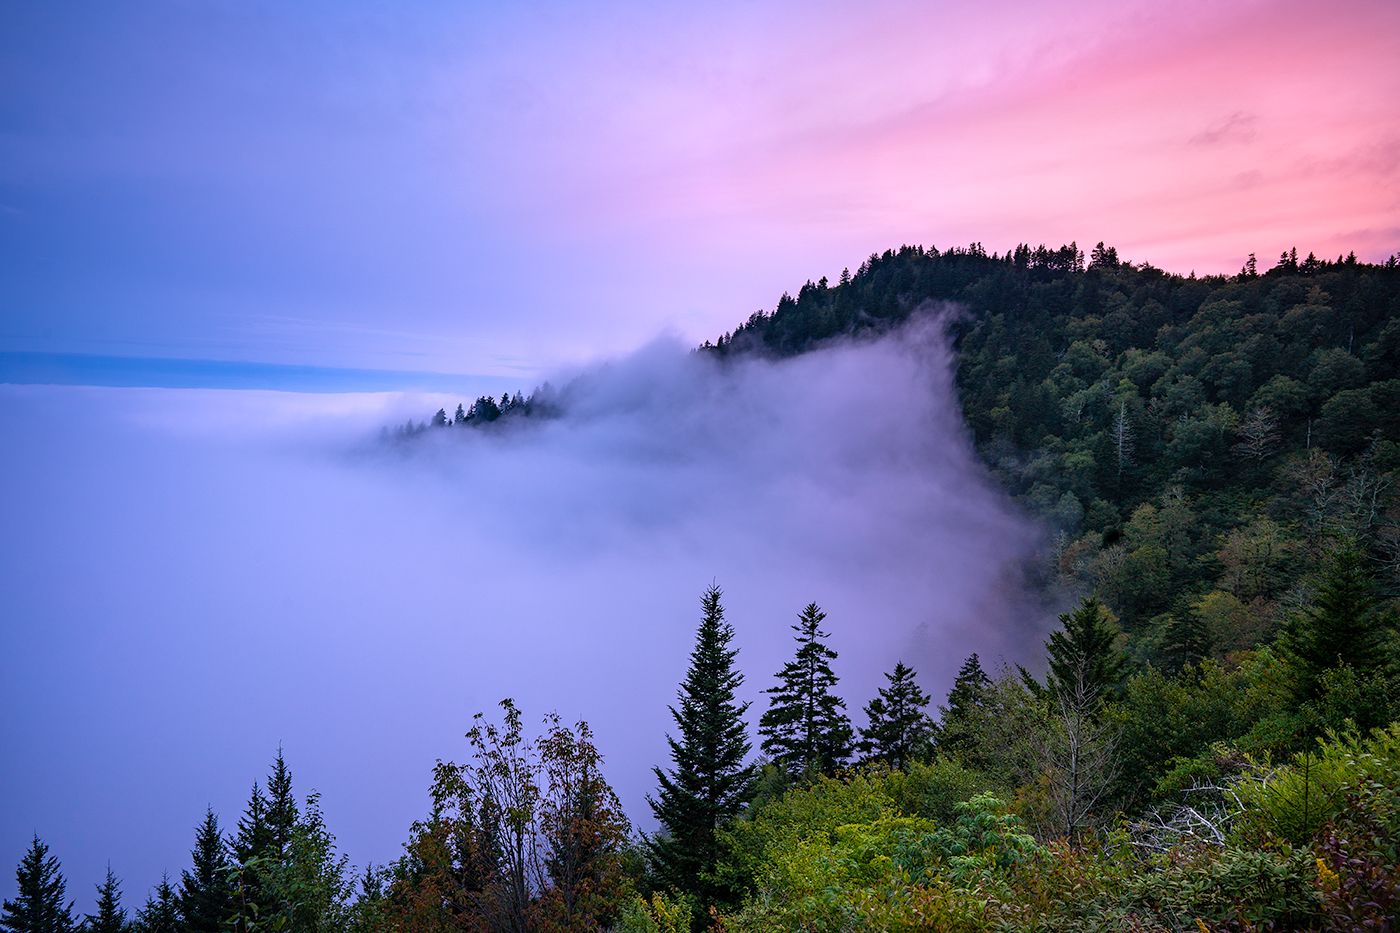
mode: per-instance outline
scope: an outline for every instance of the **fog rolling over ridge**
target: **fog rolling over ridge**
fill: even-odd
[[[280,743],[301,793],[319,789],[330,827],[355,863],[395,858],[411,821],[423,815],[433,759],[465,757],[470,714],[513,696],[531,722],[548,710],[593,724],[609,775],[632,818],[649,827],[650,766],[666,762],[664,735],[699,617],[699,595],[714,580],[723,588],[755,723],[774,673],[793,651],[790,625],[808,601],[826,609],[841,687],[854,720],[898,658],[918,668],[922,685],[940,699],[967,652],[1017,659],[1038,649],[1045,618],[1025,604],[1017,568],[1037,544],[1037,531],[1014,515],[969,448],[951,381],[951,357],[937,320],[926,317],[883,339],[834,346],[788,360],[716,360],[665,340],[575,378],[563,392],[564,416],[430,431],[406,443],[375,443],[377,428],[460,401],[436,396],[309,396],[259,392],[0,386],[4,607],[3,741],[11,766],[3,769],[2,862],[15,864],[34,831],[53,845],[82,909],[109,858],[133,904],[164,870],[179,874],[207,803],[231,826]]]

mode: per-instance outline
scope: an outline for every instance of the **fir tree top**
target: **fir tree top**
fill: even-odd
[[[48,855],[48,847],[35,835],[29,849],[16,869],[17,894],[14,900],[5,900],[0,908],[0,927],[12,933],[70,933],[74,928],[71,900],[66,902],[66,884],[57,858]]]
[[[1345,540],[1334,550],[1314,603],[1293,621],[1280,639],[1280,648],[1293,669],[1297,699],[1303,702],[1317,698],[1321,676],[1326,670],[1346,665],[1362,676],[1383,672],[1394,663],[1386,643],[1395,620],[1384,612],[1372,577],[1365,566],[1363,554],[1353,541]]]
[[[765,691],[772,696],[769,709],[761,717],[758,731],[763,738],[762,749],[791,774],[810,772],[833,773],[851,755],[853,731],[844,710],[844,701],[833,692],[838,680],[829,664],[838,654],[823,642],[829,634],[820,630],[820,624],[827,616],[814,602],[800,613],[799,624],[792,626],[799,646],[794,659],[777,674],[781,684]]]
[[[128,928],[125,909],[120,906],[120,883],[109,864],[104,882],[96,887],[98,894],[96,915],[88,915],[83,925],[85,933],[121,933]]]
[[[729,647],[735,632],[724,619],[720,588],[712,585],[702,598],[702,617],[687,675],[678,692],[679,706],[669,708],[679,731],[679,738],[666,735],[674,766],[669,772],[653,768],[660,786],[656,797],[647,800],[665,831],[647,841],[660,880],[675,889],[698,897],[701,910],[719,895],[711,880],[719,855],[715,830],[734,818],[748,801],[755,779],[754,768],[743,763],[751,748],[743,716],[749,704],[735,702],[735,692],[744,679],[733,663],[738,651]]]
[[[897,770],[905,767],[915,751],[932,732],[932,723],[925,711],[931,699],[914,682],[915,671],[898,661],[893,671],[884,675],[890,686],[879,689],[878,694],[865,708],[870,727],[861,729],[860,750],[870,758],[882,760]]]
[[[1117,691],[1124,680],[1127,658],[1115,645],[1120,632],[1109,621],[1107,610],[1095,596],[1089,596],[1072,612],[1058,617],[1063,629],[1052,633],[1046,644],[1050,669],[1047,686],[1056,693],[1063,695],[1073,694],[1080,700],[1091,705],[1110,699]]]

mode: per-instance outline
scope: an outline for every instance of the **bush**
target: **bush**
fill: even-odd
[[[1275,837],[1296,844],[1307,844],[1327,822],[1336,820],[1352,809],[1361,808],[1390,832],[1400,829],[1400,723],[1392,723],[1388,728],[1375,730],[1364,740],[1355,733],[1329,733],[1317,752],[1297,753],[1290,764],[1271,773],[1258,775],[1241,782],[1235,791],[1240,803],[1235,835],[1240,843],[1260,845]]]
[[[958,816],[958,805],[964,803],[980,792],[988,790],[989,780],[987,776],[942,755],[929,762],[911,762],[903,772],[895,771],[886,775],[880,784],[893,801],[898,813],[929,818],[941,824],[952,823]]]

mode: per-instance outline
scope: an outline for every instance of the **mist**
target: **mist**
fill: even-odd
[[[791,625],[807,602],[820,604],[853,722],[898,659],[916,667],[922,687],[941,700],[967,653],[1018,660],[1038,653],[1045,623],[1019,576],[1040,532],[1017,515],[973,454],[952,387],[952,358],[938,318],[926,317],[883,339],[842,343],[789,360],[716,360],[661,338],[624,359],[561,376],[563,416],[431,431],[403,443],[377,441],[378,429],[472,400],[425,394],[308,395],[251,391],[0,385],[3,630],[0,729],[7,765],[1,772],[0,863],[14,866],[36,832],[60,859],[81,911],[109,860],[134,907],[165,870],[178,877],[207,804],[229,829],[281,745],[301,796],[315,788],[341,848],[357,865],[396,858],[411,821],[425,814],[430,767],[436,758],[464,760],[470,716],[512,696],[531,723],[548,711],[593,725],[609,776],[634,823],[650,829],[651,766],[667,764],[664,735],[696,630],[701,592],[715,581],[736,634],[751,726],[793,645]]]

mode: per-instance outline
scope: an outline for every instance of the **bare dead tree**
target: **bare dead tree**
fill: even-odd
[[[1046,787],[1056,828],[1076,846],[1084,832],[1102,823],[1100,807],[1118,774],[1117,729],[1100,715],[1102,698],[1089,681],[1086,658],[1081,660],[1079,670],[1071,682],[1057,684],[1053,698],[1053,729],[1040,738],[1037,749],[1042,776],[1047,778]]]
[[[1318,449],[1310,449],[1305,458],[1290,464],[1284,476],[1295,485],[1304,508],[1306,528],[1310,547],[1332,530],[1338,511],[1340,495],[1337,487],[1337,462],[1331,455]]]
[[[1117,463],[1117,478],[1120,483],[1124,467],[1131,462],[1133,451],[1134,432],[1128,414],[1125,400],[1122,400],[1111,427],[1111,436],[1114,446]]]
[[[1279,425],[1278,419],[1270,407],[1256,407],[1248,416],[1238,430],[1240,441],[1233,448],[1234,452],[1243,459],[1260,462],[1272,455],[1280,442]]]

